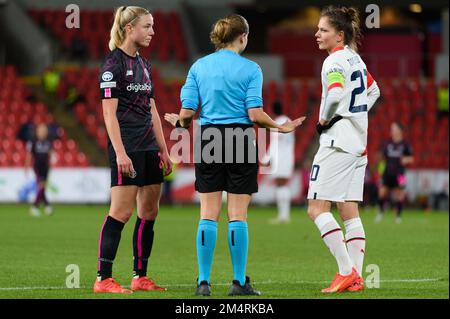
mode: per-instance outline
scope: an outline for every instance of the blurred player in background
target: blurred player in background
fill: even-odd
[[[49,138],[47,125],[42,123],[36,127],[35,138],[27,143],[27,154],[25,162],[25,171],[27,176],[33,160],[33,168],[36,176],[37,188],[36,198],[30,209],[30,214],[35,217],[41,216],[39,206],[42,202],[45,206],[44,210],[47,215],[52,215],[53,210],[47,199],[46,192],[47,179],[53,154],[52,147],[52,143]]]
[[[322,238],[336,260],[339,268],[329,287],[322,290],[323,293],[333,293],[347,290],[356,291],[364,289],[362,271],[365,248],[365,235],[362,223],[359,217],[358,202],[362,201],[364,177],[367,160],[366,152],[368,121],[368,112],[380,95],[377,84],[367,70],[364,62],[356,51],[360,36],[360,19],[356,8],[338,8],[331,6],[322,11],[316,36],[319,49],[328,51],[329,55],[324,61],[321,74],[322,82],[322,97],[317,130],[320,135],[320,147],[314,158],[310,178],[308,214],[318,228]],[[331,203],[335,201],[346,229],[345,241],[341,228],[331,213]]]
[[[295,137],[294,133],[281,134],[276,132],[272,132],[270,137],[271,143],[268,151],[262,162],[262,165],[271,167],[271,171],[276,185],[276,190],[275,195],[277,204],[278,214],[277,218],[268,221],[273,224],[281,224],[290,222],[291,192],[288,183],[294,171],[294,159]],[[274,120],[277,124],[282,125],[283,123],[291,121],[291,119],[285,115],[283,115],[282,104],[278,101],[273,104],[273,113],[277,116]]]
[[[166,290],[147,277],[147,267],[152,247],[154,235],[153,227],[158,213],[163,175],[163,164],[167,175],[171,172],[171,164],[154,98],[154,93],[150,63],[139,55],[138,49],[149,45],[154,34],[153,27],[154,22],[151,14],[145,8],[122,6],[116,10],[109,46],[111,52],[106,58],[100,70],[100,86],[104,119],[109,139],[108,147],[111,170],[111,206],[100,232],[98,258],[98,276],[93,289],[95,293],[130,293],[137,290],[153,290],[162,291]],[[130,218],[137,201],[137,216],[133,237],[134,273],[131,283],[131,290],[122,288],[112,277],[112,265],[115,258],[124,225]]]
[[[403,127],[398,123],[395,122],[391,124],[391,140],[383,146],[383,155],[385,162],[385,167],[382,176],[382,184],[379,190],[379,211],[375,219],[377,223],[382,220],[385,210],[385,204],[390,198],[391,191],[393,192],[395,205],[396,217],[396,223],[401,223],[401,215],[406,196],[405,189],[406,185],[405,166],[410,164],[413,162],[412,149],[408,142],[405,141],[403,137]]]
[[[217,225],[222,205],[222,193],[227,191],[228,217],[228,240],[234,277],[228,295],[261,295],[250,284],[250,280],[246,273],[248,250],[248,237],[247,212],[251,197],[258,189],[257,178],[258,170],[256,137],[253,128],[253,122],[265,128],[275,128],[286,134],[301,124],[304,118],[299,119],[279,125],[275,122],[263,111],[262,90],[263,75],[260,66],[240,55],[247,46],[249,30],[248,22],[240,15],[232,14],[216,22],[210,35],[211,40],[216,48],[216,52],[197,60],[190,69],[181,93],[182,108],[179,114],[166,114],[165,119],[176,127],[188,128],[200,104],[200,116],[201,134],[210,129],[220,132],[220,136],[208,143],[200,142],[202,151],[204,146],[213,143],[222,147],[221,159],[208,161],[203,156],[195,165],[196,189],[200,194],[200,219],[197,235],[197,252],[199,271],[195,295],[207,296],[211,294],[210,274],[217,237]],[[226,129],[237,132],[237,137],[229,141],[224,138]],[[236,140],[243,138],[244,148],[238,148]],[[244,162],[236,162],[237,154],[243,154]],[[231,163],[225,159],[229,153],[234,155]],[[249,159],[255,155],[254,162]]]

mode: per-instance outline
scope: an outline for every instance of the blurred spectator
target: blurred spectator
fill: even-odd
[[[48,67],[50,68],[47,68],[43,75],[42,82],[43,80],[43,85],[46,92],[52,94],[56,93],[59,84],[60,76],[58,72],[53,69],[54,68]]]
[[[27,118],[29,119],[21,125],[18,132],[17,137],[20,140],[26,143],[27,142],[32,140],[34,132],[34,124],[31,118]]]
[[[444,83],[443,81],[438,89],[438,106],[439,116],[441,117],[448,116],[449,114],[449,99],[448,82],[444,81]]]
[[[59,133],[60,129],[59,125],[55,122],[54,116],[52,114],[48,114],[47,116],[47,120],[48,134],[48,139],[51,141],[53,141],[60,138]]]

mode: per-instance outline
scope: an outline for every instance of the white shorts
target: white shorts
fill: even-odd
[[[358,156],[345,152],[338,148],[333,148],[325,146],[321,146],[314,158],[313,165],[311,171],[308,195],[308,199],[312,199],[325,200],[334,202],[359,201],[363,201],[363,194],[365,171],[367,164],[367,156]]]

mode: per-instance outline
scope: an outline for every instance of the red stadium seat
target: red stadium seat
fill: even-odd
[[[65,144],[65,148],[70,152],[77,150],[77,147],[78,149],[76,142],[72,139],[68,139],[70,140],[67,140]]]
[[[74,166],[75,162],[75,159],[73,154],[68,152],[64,154],[63,161],[64,165],[62,166],[70,167]]]
[[[81,152],[77,154],[76,158],[76,162],[77,166],[83,167],[87,167],[89,164],[88,160],[85,154]]]

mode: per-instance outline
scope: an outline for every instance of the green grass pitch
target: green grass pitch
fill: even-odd
[[[380,271],[380,286],[357,293],[345,293],[330,296],[321,294],[320,289],[327,286],[337,268],[334,259],[321,239],[315,225],[308,219],[304,208],[293,207],[291,224],[285,225],[269,225],[268,220],[275,216],[275,207],[251,207],[249,211],[249,226],[250,242],[247,272],[251,277],[254,286],[262,292],[264,298],[449,298],[449,214],[444,212],[425,214],[420,211],[406,210],[401,225],[395,224],[393,214],[387,214],[381,224],[374,224],[374,210],[368,209],[361,211],[367,239],[365,265],[376,264]],[[198,221],[198,206],[161,207],[159,216],[155,226],[155,240],[149,266],[149,276],[168,288],[168,292],[137,292],[131,295],[92,294],[92,286],[96,275],[98,235],[103,220],[108,210],[108,206],[55,206],[55,215],[33,218],[28,215],[28,205],[0,205],[0,298],[130,298],[134,299],[151,298],[193,298],[197,273],[195,240]],[[232,271],[227,242],[227,224],[224,209],[218,232],[218,239],[211,275],[213,298],[225,298],[232,279]],[[132,235],[135,217],[125,226],[114,266],[114,276],[118,282],[129,287],[132,273]],[[71,264],[78,264],[80,272],[80,288],[66,288],[66,267]]]

